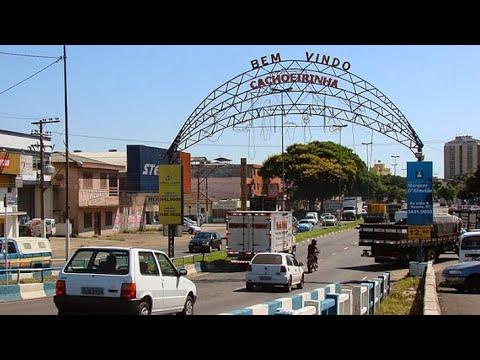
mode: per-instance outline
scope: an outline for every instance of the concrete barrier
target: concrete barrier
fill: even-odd
[[[317,310],[315,306],[306,306],[297,310],[278,308],[275,314],[276,315],[315,315],[317,314]]]
[[[0,286],[0,302],[6,302],[22,300],[34,299],[55,296],[55,282],[47,282],[45,283],[18,284]]]
[[[346,289],[342,288],[341,291],[342,294],[346,294],[347,298],[347,300],[342,303],[341,306],[342,306],[341,313],[343,315],[353,315],[353,293],[352,289]]]
[[[409,274],[410,276],[423,277],[427,268],[427,262],[410,262],[409,265]]]
[[[428,261],[425,274],[424,285],[424,296],[423,315],[441,315],[441,309],[440,309],[438,297],[436,289],[436,281],[435,274],[432,261]]]

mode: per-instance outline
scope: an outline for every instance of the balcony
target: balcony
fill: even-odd
[[[79,207],[100,207],[115,206],[119,206],[119,202],[118,189],[116,191],[112,191],[112,189],[79,189]]]

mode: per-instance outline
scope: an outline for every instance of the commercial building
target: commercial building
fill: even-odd
[[[0,195],[2,199],[0,207],[0,236],[4,235],[4,221],[3,194],[9,193],[10,200],[7,208],[8,212],[7,219],[7,233],[11,236],[18,236],[18,226],[19,218],[41,218],[40,157],[39,139],[38,135],[5,130],[0,130]],[[45,218],[53,218],[53,190],[51,186],[50,164],[51,150],[51,138],[44,136],[44,143],[44,198]]]
[[[447,142],[444,146],[444,177],[447,179],[451,179],[468,174],[474,173],[478,170],[480,157],[480,140],[475,139],[471,136],[457,136],[454,140]]]
[[[86,157],[77,153],[70,153],[68,162],[69,170],[69,196],[70,218],[73,234],[85,236],[99,235],[118,232],[120,228],[119,185],[119,171],[123,169],[123,166],[114,165]],[[53,153],[52,162],[55,168],[55,172],[52,178],[54,193],[53,215],[57,223],[65,223],[65,206],[66,184],[65,172],[66,166],[65,153]]]
[[[380,159],[378,162],[379,163],[374,164],[374,165],[371,170],[375,173],[381,176],[384,176],[391,175],[391,171],[389,167],[388,169],[385,164],[381,163]]]

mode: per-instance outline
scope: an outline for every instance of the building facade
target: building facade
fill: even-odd
[[[471,136],[458,136],[453,140],[444,144],[444,177],[447,179],[453,179],[460,176],[474,173],[479,169],[480,151],[480,140],[476,140]]]
[[[8,193],[11,198],[7,210],[11,214],[7,216],[7,232],[12,236],[18,236],[18,221],[24,221],[28,218],[32,219],[41,217],[40,156],[40,145],[38,135],[17,132],[6,130],[0,130],[0,192],[2,198],[0,210],[0,234],[4,234],[4,221],[3,194]],[[44,173],[44,200],[45,218],[53,218],[53,189],[51,185],[51,176],[46,169]],[[51,141],[50,137],[44,137],[44,169],[49,167],[51,160]]]
[[[384,176],[391,175],[391,171],[389,167],[388,169],[385,164],[379,161],[378,163],[374,164],[374,165],[371,170],[375,173],[381,176]]]
[[[69,197],[70,217],[73,234],[83,236],[101,235],[118,232],[120,228],[119,183],[119,171],[124,169],[120,166],[110,164],[82,156],[72,152],[69,156]],[[64,153],[53,153],[52,158],[52,163],[56,169],[52,179],[54,198],[53,213],[55,221],[59,223],[65,223],[65,205],[66,185],[65,172],[66,166]]]

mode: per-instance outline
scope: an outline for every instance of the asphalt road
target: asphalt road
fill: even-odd
[[[305,290],[294,290],[290,295],[321,286],[326,283],[338,281],[343,282],[354,280],[362,280],[373,277],[382,272],[391,269],[387,265],[374,264],[373,259],[360,257],[363,247],[358,247],[358,230],[353,230],[331,235],[319,239],[318,246],[320,251],[318,271],[312,274],[305,274]],[[280,290],[245,292],[244,272],[237,273],[209,273],[193,275],[191,279],[196,283],[199,299],[195,306],[195,314],[216,314],[237,308],[275,299],[288,295]],[[52,298],[44,298],[42,299],[21,301],[10,303],[4,303],[0,305],[0,315],[9,314],[38,315],[56,315],[56,309]],[[297,258],[306,264],[306,250],[308,243],[304,242],[297,247]]]
[[[458,263],[458,256],[451,254],[453,255],[443,255],[443,261],[434,265],[437,284],[437,292],[441,309],[441,315],[480,315],[480,294],[465,294],[459,293],[454,289],[441,286],[442,278],[441,273],[445,267]]]

